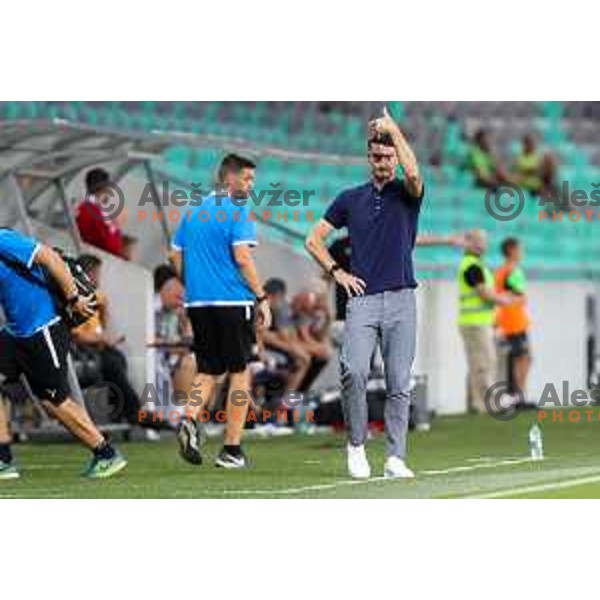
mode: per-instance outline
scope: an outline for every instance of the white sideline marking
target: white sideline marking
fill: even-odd
[[[35,495],[29,496],[25,496],[21,494],[0,494],[0,499],[23,499],[30,498],[43,500],[48,499],[73,499],[73,496],[66,495],[65,493],[52,492],[39,497]],[[36,493],[43,493],[45,490],[35,490]]]
[[[397,482],[402,480],[391,478],[386,478],[382,476],[359,480],[342,480],[330,483],[322,484],[318,484],[293,488],[274,489],[264,490],[223,490],[222,493],[229,495],[259,495],[266,494],[289,495],[313,491],[327,490],[345,486],[362,485],[382,481],[393,481]],[[418,472],[416,475],[434,476],[462,472],[467,472],[475,470],[486,469],[528,462],[530,462],[530,458],[522,458],[520,459],[509,459],[493,462],[486,462],[460,466],[437,470],[426,470]],[[404,481],[411,482],[416,480],[409,479]]]
[[[467,496],[463,497],[470,499],[484,499],[499,498],[521,494],[526,494],[566,488],[600,482],[600,475],[586,477],[559,481],[549,483],[525,486],[512,488],[486,493]]]
[[[386,480],[383,476],[365,479],[355,480],[342,480],[325,484],[317,484],[293,488],[272,489],[264,490],[224,490],[220,493],[231,495],[251,495],[272,494],[281,495],[294,494],[312,491],[316,491],[334,489],[338,487],[360,485]]]
[[[507,465],[519,464],[532,461],[530,458],[522,458],[518,459],[508,459],[492,462],[484,462],[438,470],[427,470],[418,472],[421,475],[438,475],[455,473],[460,472],[466,472],[474,470],[484,469]]]
[[[328,490],[340,487],[361,485],[383,481],[398,482],[398,479],[388,478],[380,476],[362,480],[347,479],[321,484],[317,484],[292,488],[240,490],[208,490],[209,493],[213,492],[226,495],[292,495],[307,492]],[[428,477],[500,467],[530,462],[530,458],[510,458],[494,461],[482,458],[476,459],[467,459],[473,463],[444,469],[417,471],[417,477],[422,476]],[[70,498],[63,489],[46,489],[30,489],[29,493],[36,495],[46,493],[45,498]],[[4,494],[0,493],[0,498],[20,498],[21,494],[12,493]],[[129,485],[131,489],[145,488],[145,485]],[[403,480],[409,483],[416,480]],[[484,462],[472,462],[480,460]]]

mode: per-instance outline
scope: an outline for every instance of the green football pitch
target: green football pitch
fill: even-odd
[[[354,483],[346,476],[342,436],[330,434],[247,440],[246,449],[253,463],[251,470],[236,472],[219,470],[213,466],[212,459],[219,448],[218,440],[209,440],[205,448],[206,461],[202,467],[193,467],[179,459],[174,439],[156,443],[133,443],[120,445],[130,462],[126,471],[113,479],[104,481],[87,481],[78,476],[89,456],[77,444],[21,444],[14,449],[23,474],[20,480],[0,482],[0,498],[421,498],[561,498],[600,498],[600,412],[595,408],[592,414],[581,411],[579,423],[569,422],[570,411],[564,411],[563,422],[546,421],[542,424],[546,456],[545,461],[533,462],[528,459],[527,431],[536,413],[523,413],[511,422],[499,422],[487,417],[450,417],[437,419],[429,433],[412,433],[409,440],[410,464],[417,474],[414,481],[394,481],[381,478],[384,453],[384,436],[375,436],[367,445],[374,478]]]

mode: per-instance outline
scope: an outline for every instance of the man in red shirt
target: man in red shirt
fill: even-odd
[[[125,258],[122,232],[118,217],[110,218],[103,210],[104,203],[114,202],[114,193],[110,181],[110,176],[104,169],[96,168],[89,171],[86,175],[86,199],[78,205],[76,212],[76,221],[83,241],[109,253],[120,257]]]

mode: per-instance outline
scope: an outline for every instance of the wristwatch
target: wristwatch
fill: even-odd
[[[256,303],[259,304],[267,300],[267,294],[263,294],[262,296],[257,296],[256,299]]]
[[[332,277],[336,271],[341,269],[341,268],[338,263],[334,263],[330,268],[328,272]]]

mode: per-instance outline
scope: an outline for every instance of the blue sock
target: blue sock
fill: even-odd
[[[115,450],[109,442],[105,441],[93,450],[94,455],[99,458],[107,460],[113,459],[116,454]]]

